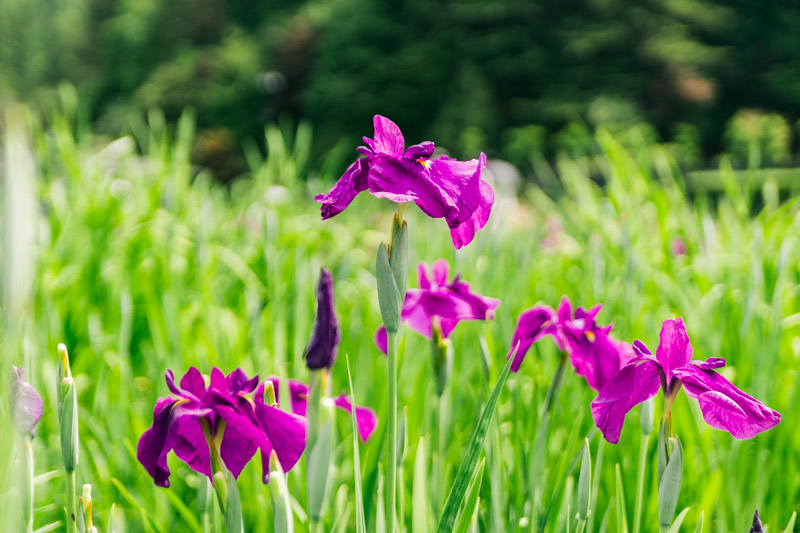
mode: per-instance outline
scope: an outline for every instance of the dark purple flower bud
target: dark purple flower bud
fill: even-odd
[[[335,360],[338,345],[340,338],[340,333],[334,307],[333,282],[331,273],[322,267],[317,292],[317,312],[315,325],[312,337],[306,349],[304,356],[308,369],[331,368]]]
[[[11,400],[12,414],[15,426],[22,435],[26,435],[35,436],[35,427],[42,415],[43,409],[42,399],[36,390],[29,383],[25,381],[25,368],[12,367],[14,372],[11,385]]]
[[[750,529],[750,533],[763,533],[762,523],[759,516],[758,510],[756,510],[754,514],[752,528]]]

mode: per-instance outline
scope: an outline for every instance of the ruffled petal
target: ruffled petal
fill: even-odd
[[[591,405],[593,419],[607,441],[614,443],[618,442],[625,417],[628,411],[638,404],[656,395],[660,387],[659,365],[650,359],[638,358],[621,369],[601,390]]]
[[[424,197],[429,199],[430,204],[435,202],[439,194],[437,189],[430,184],[428,165],[430,165],[430,160],[422,161],[392,157],[381,154],[377,154],[371,161],[367,179],[367,183],[370,193],[377,198],[384,198],[399,203],[417,201]],[[445,215],[425,213],[437,218]]]
[[[660,334],[660,341],[656,353],[656,358],[661,365],[664,371],[666,379],[667,387],[671,387],[671,381],[674,369],[682,366],[691,361],[693,354],[693,349],[691,344],[682,317],[675,319],[668,319],[663,322]]]
[[[461,224],[470,219],[481,203],[480,175],[486,164],[485,157],[482,153],[479,160],[462,161],[446,158],[425,161],[428,172],[424,175],[427,180],[419,184],[416,203],[424,213],[434,218],[445,218],[451,229],[458,228]]]
[[[356,423],[361,440],[366,443],[369,438],[374,431],[377,425],[377,416],[373,410],[365,407],[357,407],[355,409]],[[353,409],[349,397],[344,393],[333,399],[336,407],[344,410],[353,416]]]
[[[398,126],[392,120],[380,115],[373,116],[374,136],[372,140],[371,148],[377,152],[384,153],[398,158],[403,155],[404,145],[404,138]]]
[[[368,188],[368,182],[367,177],[369,170],[369,159],[365,158],[356,161],[349,167],[329,192],[315,196],[315,201],[323,204],[321,208],[321,215],[323,220],[330,218],[336,215],[346,209],[356,196]]]
[[[424,141],[424,142],[411,146],[404,152],[403,157],[410,159],[416,159],[429,158],[434,150],[434,143],[430,141]]]
[[[211,471],[209,449],[198,417],[210,415],[211,410],[199,408],[196,402],[190,402],[168,398],[160,398],[154,408],[153,425],[142,434],[137,445],[137,459],[154,479],[156,486],[169,487],[170,472],[166,459],[170,450],[174,449],[177,456],[186,462],[193,470],[210,477]]]
[[[469,244],[474,238],[477,232],[483,228],[488,221],[495,198],[493,188],[486,182],[481,180],[479,184],[480,200],[478,207],[474,210],[471,216],[456,227],[451,229],[451,238],[455,248],[459,249]]]
[[[703,368],[696,364],[688,364],[674,370],[674,376],[682,381],[686,393],[690,396],[698,399],[704,420],[712,427],[728,432],[737,439],[750,438],[777,425],[780,421],[781,415],[740,390],[719,374],[711,370]]]
[[[556,316],[554,312],[550,307],[544,306],[536,306],[523,312],[518,318],[516,326],[512,336],[510,350],[507,357],[511,357],[514,352],[514,359],[511,365],[511,371],[517,372],[527,352],[532,344],[547,334],[555,336],[556,330]]]

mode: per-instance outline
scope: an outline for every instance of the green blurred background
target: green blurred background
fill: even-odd
[[[199,133],[193,151],[193,161],[213,169],[224,181],[247,171],[242,142],[254,141],[263,147],[263,125],[281,117],[309,120],[315,127],[314,155],[319,157],[338,147],[349,154],[376,112],[395,118],[410,141],[433,139],[459,157],[482,150],[511,162],[535,179],[533,156],[551,160],[557,152],[599,151],[589,132],[600,125],[614,129],[619,135],[669,143],[685,168],[712,167],[719,153],[732,153],[735,165],[788,165],[798,150],[800,107],[800,1],[760,2],[741,0],[565,0],[441,1],[332,0],[255,2],[243,0],[4,0],[0,4],[0,101],[52,102],[56,85],[66,79],[77,85],[81,104],[97,131],[116,136],[125,131],[132,114],[158,107],[174,122],[187,105],[197,110]]]

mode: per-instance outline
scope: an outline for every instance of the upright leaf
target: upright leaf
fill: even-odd
[[[353,450],[354,464],[355,496],[356,516],[356,529],[357,533],[366,533],[366,526],[363,502],[363,495],[360,460],[358,437],[358,430],[356,412],[356,398],[354,390],[349,362],[349,356],[346,355],[347,370],[350,389],[350,397],[353,408],[352,425]]]
[[[412,529],[413,533],[428,533],[428,527],[427,477],[426,472],[428,467],[426,459],[426,442],[424,436],[419,438],[416,454],[414,468],[414,475],[412,489]]]
[[[445,504],[438,526],[438,533],[451,532],[458,512],[462,504],[471,475],[474,471],[480,452],[500,394],[506,382],[514,353],[506,360],[507,361],[473,432],[465,452],[464,457]]]
[[[466,533],[473,520],[473,516],[475,512],[483,476],[485,463],[486,459],[483,457],[473,473],[468,489],[464,505],[459,515],[458,520],[453,531],[456,533]]]

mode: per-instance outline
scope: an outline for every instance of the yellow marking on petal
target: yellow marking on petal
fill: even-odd
[[[417,159],[416,161],[420,163],[421,165],[427,169],[430,168],[431,164],[431,161],[429,160]]]
[[[589,341],[593,343],[594,342],[596,337],[595,334],[591,331],[586,331],[585,334],[586,337]]]
[[[184,403],[188,403],[189,400],[184,398],[180,398],[172,405],[171,410],[172,411],[180,405]]]

